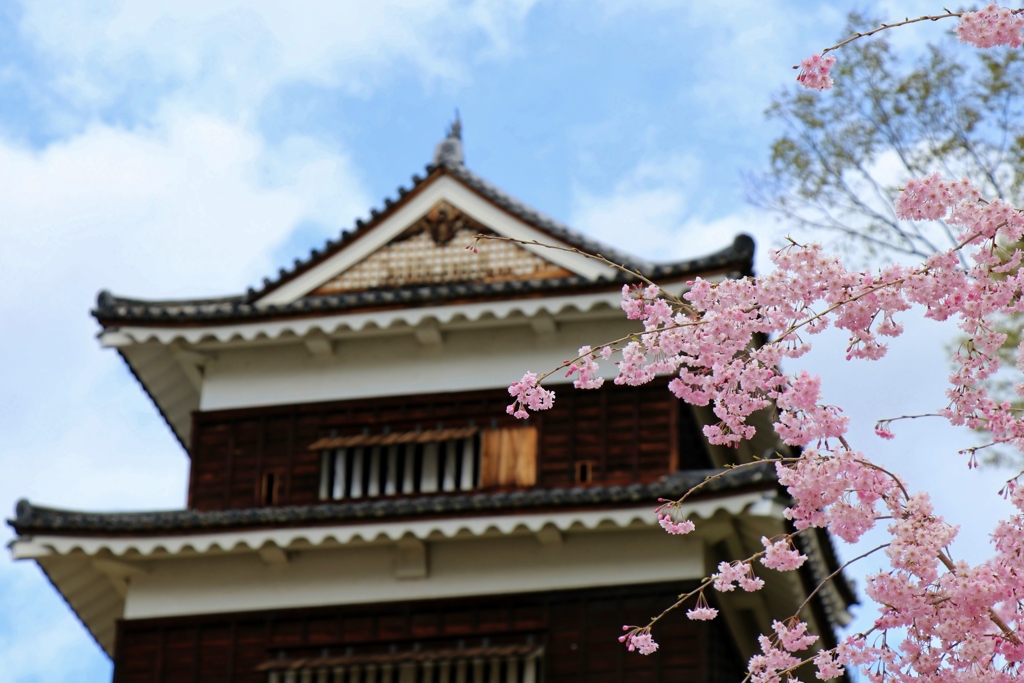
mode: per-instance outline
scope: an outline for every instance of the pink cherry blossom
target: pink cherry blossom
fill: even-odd
[[[573,384],[576,389],[596,389],[601,387],[604,383],[604,379],[597,375],[599,368],[592,349],[589,345],[585,345],[578,350],[579,359],[570,365],[566,373],[566,378],[578,373],[578,377]]]
[[[516,400],[507,407],[507,413],[521,419],[526,419],[529,415],[527,408],[531,410],[543,410],[551,408],[555,397],[554,392],[544,389],[538,385],[537,374],[528,371],[520,381],[513,384],[508,388],[509,394]]]
[[[774,621],[772,625],[779,642],[786,651],[791,652],[796,652],[807,648],[818,640],[818,636],[812,633],[807,633],[807,623],[793,619],[786,623]]]
[[[703,621],[712,620],[716,618],[718,614],[718,610],[714,608],[710,607],[702,591],[698,595],[697,604],[691,609],[686,612],[686,617],[692,620]]]
[[[624,635],[619,637],[619,641],[625,643],[629,652],[637,651],[643,655],[649,655],[654,653],[660,646],[654,641],[649,629],[643,629],[632,627],[627,625],[622,629],[629,632]]]
[[[667,533],[677,535],[684,535],[692,532],[695,528],[694,522],[687,520],[683,520],[678,522],[674,521],[668,513],[663,513],[658,515],[659,524]]]
[[[687,617],[692,620],[711,620],[717,617],[718,610],[710,607],[700,607],[691,609],[686,612]]]
[[[1022,45],[1022,29],[1024,29],[1024,17],[1005,7],[1000,7],[993,3],[981,10],[972,12],[964,12],[956,30],[959,40],[979,48],[988,48],[1005,45],[1016,48]]]
[[[767,551],[761,561],[766,567],[780,571],[793,571],[803,565],[807,558],[794,549],[788,537],[775,542],[770,541],[767,537],[762,537],[761,541]]]
[[[830,75],[831,70],[837,59],[832,55],[823,57],[819,52],[801,61],[797,81],[807,88],[822,91],[831,89],[834,82]]]
[[[686,616],[699,621],[717,617],[702,591],[759,590],[765,582],[753,573],[754,561],[779,572],[799,569],[807,559],[793,542],[810,528],[826,528],[834,537],[854,544],[872,529],[888,538],[873,550],[887,565],[867,578],[864,592],[876,605],[872,635],[856,634],[811,656],[819,681],[843,676],[846,667],[860,668],[875,683],[948,683],[961,680],[1006,683],[1024,676],[1024,487],[1012,479],[1002,491],[1015,509],[991,533],[993,557],[977,564],[954,560],[947,550],[960,531],[933,508],[930,497],[849,444],[848,420],[840,407],[823,403],[820,377],[785,370],[785,364],[809,351],[814,336],[833,327],[847,337],[836,361],[886,361],[889,340],[902,334],[904,320],[911,314],[956,325],[965,340],[953,353],[947,391],[933,413],[953,425],[986,431],[993,443],[1024,452],[1024,412],[990,394],[988,379],[1024,370],[1024,343],[1019,344],[1012,366],[1004,365],[1006,335],[997,323],[1024,310],[1024,210],[985,196],[967,179],[949,180],[936,173],[907,181],[895,202],[895,214],[904,221],[943,221],[959,244],[916,265],[894,264],[878,270],[854,270],[816,244],[793,244],[770,255],[775,269],[760,276],[717,280],[694,279],[680,301],[651,283],[623,286],[621,308],[638,329],[624,344],[580,347],[578,358],[561,366],[580,388],[600,387],[598,360],[621,354],[614,383],[634,386],[661,379],[675,396],[695,406],[708,406],[715,418],[703,430],[712,445],[737,446],[756,435],[753,415],[770,408],[773,429],[790,450],[773,456],[778,481],[790,499],[784,514],[796,531],[762,539],[763,551],[719,564],[717,572],[680,600],[698,597]],[[748,662],[751,683],[782,683],[804,661],[793,655],[817,643],[798,613],[773,622],[772,632],[759,638],[761,651]],[[908,19],[902,25],[960,15],[957,31],[961,41],[981,47],[1022,45],[1024,14],[992,5],[981,10]],[[538,376],[530,372],[508,389],[514,400],[508,411],[521,418],[553,406],[554,394],[541,387]],[[802,61],[799,82],[812,89],[829,89],[834,56],[818,54]],[[656,512],[659,525],[673,535],[693,532],[695,523],[681,518],[681,500],[661,502]],[[660,616],[644,627],[627,627],[620,640],[632,651],[650,654],[658,648],[650,633]],[[891,440],[893,416],[878,416],[876,435]],[[969,467],[976,465],[975,448],[965,453]],[[1015,382],[1015,391],[1024,397],[1024,381]]]
[[[814,664],[817,670],[814,676],[820,680],[830,680],[842,676],[845,672],[844,668],[839,665],[835,652],[827,650],[820,650],[814,659]]]

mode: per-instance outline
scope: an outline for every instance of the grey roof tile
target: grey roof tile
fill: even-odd
[[[562,488],[539,488],[509,491],[394,497],[313,505],[252,508],[217,511],[178,510],[141,512],[83,512],[36,506],[25,500],[17,502],[15,518],[7,521],[21,536],[40,533],[119,535],[157,533],[178,533],[237,528],[354,522],[395,518],[486,512],[507,512],[566,507],[606,506],[649,503],[653,507],[659,498],[677,498],[718,470],[690,470],[669,475],[653,483]],[[706,485],[698,494],[702,497],[733,492],[744,489],[773,487],[777,482],[774,468],[769,462],[761,465],[731,471]]]

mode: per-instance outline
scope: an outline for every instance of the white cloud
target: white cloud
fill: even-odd
[[[466,80],[469,74],[466,61],[504,56],[514,48],[516,31],[536,0],[381,0],[373,2],[320,0],[296,6],[271,0],[191,0],[114,3],[100,9],[93,5],[41,0],[25,3],[22,29],[45,53],[62,62],[68,73],[63,82],[64,90],[85,101],[101,101],[119,92],[124,80],[141,77],[160,84],[181,84],[207,105],[256,101],[276,84],[289,79],[309,80],[343,88],[351,92],[364,92],[391,74],[410,69],[425,80]]]
[[[680,157],[654,161],[643,161],[624,175],[607,194],[592,190],[578,184],[573,188],[570,222],[573,226],[598,240],[643,257],[666,259],[678,238],[678,229],[689,208],[689,188],[694,185],[699,174],[699,162],[692,158]]]
[[[10,513],[17,498],[70,509],[145,509],[183,507],[189,461],[114,351],[99,349],[94,337],[97,327],[87,314],[97,291],[105,286],[125,294],[155,297],[239,292],[271,270],[270,248],[287,240],[296,224],[309,219],[341,227],[370,203],[348,159],[311,141],[292,139],[272,148],[241,127],[211,116],[166,112],[155,128],[127,131],[96,124],[78,136],[38,152],[0,143],[0,227],[5,239],[0,255],[0,313],[8,323],[0,340],[0,371],[7,389],[0,394],[0,469],[0,509]],[[39,652],[40,632],[47,631],[46,646],[62,652],[90,653],[92,665],[102,667],[103,656],[61,604],[38,569],[11,566],[0,558],[0,592],[15,591],[25,599],[5,606],[0,622],[0,679],[35,682],[49,666],[17,653]],[[5,631],[15,612],[48,603],[47,624]],[[67,664],[59,669],[73,678],[78,667]],[[0,532],[0,541],[10,537],[10,530]]]
[[[38,152],[0,145],[0,223],[5,235],[5,248],[0,255],[0,279],[11,302],[48,287],[60,287],[70,281],[96,283],[102,278],[109,287],[173,296],[238,290],[271,267],[265,258],[258,257],[268,245],[285,238],[300,219],[312,218],[342,225],[370,204],[348,159],[302,139],[288,141],[279,148],[268,148],[255,135],[215,117],[170,113],[159,128],[129,132],[96,124],[81,135]],[[35,269],[31,277],[23,277],[27,268]],[[277,187],[260,186],[268,179]],[[45,255],[45,269],[38,260]]]
[[[625,174],[609,192],[602,193],[577,184],[573,192],[570,224],[591,236],[629,253],[657,261],[669,261],[693,258],[728,247],[739,233],[745,233],[754,237],[758,246],[756,268],[762,272],[768,267],[767,251],[781,245],[778,222],[766,212],[747,206],[741,206],[726,214],[712,217],[705,215],[705,206],[695,194],[700,191],[701,163],[692,157],[676,157],[660,161],[643,161]]]

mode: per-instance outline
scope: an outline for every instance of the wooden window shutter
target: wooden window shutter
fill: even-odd
[[[537,478],[537,467],[538,433],[535,427],[510,428],[485,430],[481,434],[480,488],[497,487],[526,487],[535,485]]]

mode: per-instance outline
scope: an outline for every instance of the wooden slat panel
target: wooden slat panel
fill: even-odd
[[[249,507],[258,504],[263,474],[270,470],[284,472],[281,504],[313,504],[319,501],[320,465],[319,450],[345,443],[369,445],[383,441],[442,440],[494,429],[519,429],[525,425],[504,413],[508,398],[503,390],[427,396],[387,398],[194,414],[195,432],[189,505],[200,510]],[[573,486],[579,462],[592,463],[594,483],[625,483],[654,480],[676,468],[701,468],[709,465],[704,441],[690,410],[676,401],[662,384],[625,388],[609,384],[597,392],[557,388],[561,395],[555,409],[530,422],[530,427],[537,430],[535,486]],[[520,475],[489,480],[512,481],[508,486],[529,486],[530,478]]]

